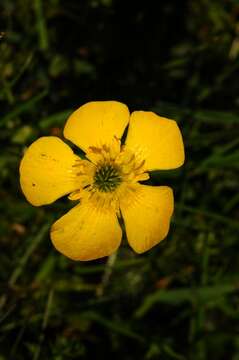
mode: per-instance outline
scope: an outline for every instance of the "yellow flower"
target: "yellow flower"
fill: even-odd
[[[65,215],[55,222],[51,229],[51,239],[56,249],[69,258],[76,260],[91,260],[110,255],[120,246],[122,232],[117,218],[122,217],[125,225],[128,241],[131,247],[138,253],[143,253],[158,243],[167,236],[174,205],[172,189],[166,186],[151,186],[138,183],[149,178],[148,171],[159,169],[172,169],[181,166],[184,161],[184,148],[181,134],[176,122],[159,116],[152,112],[136,111],[130,115],[127,105],[114,101],[100,101],[87,103],[74,112],[67,121],[64,130],[64,137],[85,151],[86,158],[82,159],[74,154],[70,147],[57,137],[52,136],[39,138],[27,150],[20,164],[20,181],[23,192],[30,203],[35,206],[39,206],[51,203],[68,193],[71,200],[81,200],[78,204]],[[123,146],[120,140],[128,124],[126,142]]]

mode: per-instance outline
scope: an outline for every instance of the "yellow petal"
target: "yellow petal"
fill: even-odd
[[[64,129],[64,136],[69,140],[86,152],[90,146],[100,147],[104,144],[110,144],[114,138],[114,137],[121,138],[129,120],[129,111],[126,105],[115,101],[99,101],[95,102],[90,102],[82,106],[74,112],[68,119]]]
[[[167,236],[169,229],[170,219],[172,215],[174,205],[172,189],[166,186],[154,187],[140,184],[136,184],[129,188],[127,196],[122,197],[120,201],[120,208],[125,224],[128,241],[131,247],[138,253],[143,253],[157,244]]]
[[[109,255],[116,251],[120,244],[121,240],[121,229],[115,212],[101,207],[95,207],[88,201],[81,201],[83,202],[75,207],[57,221],[56,221],[51,230],[51,239],[57,250],[66,256],[74,260],[79,260],[84,261],[96,259]]]
[[[73,152],[70,147],[57,137],[50,136],[48,137],[42,137],[32,143],[25,153],[20,165],[20,182],[22,190],[28,201],[33,205],[38,206],[48,204],[53,202],[60,197],[69,193],[75,190],[79,187],[77,183],[76,178],[73,174],[73,169],[72,167],[78,158]]]
[[[161,117],[152,112],[136,111],[131,114],[128,133],[126,141],[126,147],[132,150],[140,158],[145,159],[145,166],[146,170],[164,170],[176,168],[180,166],[184,163],[184,148],[181,133],[175,121]]]

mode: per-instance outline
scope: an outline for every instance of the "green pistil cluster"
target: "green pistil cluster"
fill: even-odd
[[[111,164],[102,164],[96,171],[94,177],[94,184],[100,192],[110,192],[114,191],[116,187],[120,184],[121,180],[121,177],[117,168]]]

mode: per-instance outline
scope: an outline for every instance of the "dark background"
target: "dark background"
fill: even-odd
[[[117,0],[47,0],[0,0],[0,138],[1,142],[0,161],[0,360],[55,359],[157,359],[168,360],[239,359],[239,300],[238,295],[239,273],[238,217],[239,121],[239,2],[235,0],[129,1]],[[182,131],[186,149],[186,164],[178,171],[152,173],[152,184],[171,185],[174,189],[176,207],[169,235],[160,245],[140,256],[133,253],[125,241],[120,249],[106,284],[102,279],[108,270],[107,259],[83,263],[68,260],[54,250],[48,235],[50,225],[72,205],[66,198],[46,207],[35,208],[27,203],[20,190],[18,176],[19,162],[27,146],[41,135],[62,135],[63,126],[71,111],[90,100],[112,100],[125,102],[131,110],[152,110],[161,115],[177,120]]]

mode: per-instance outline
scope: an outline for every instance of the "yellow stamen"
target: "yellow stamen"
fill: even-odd
[[[79,189],[70,195],[69,199],[73,200],[86,199],[94,202],[95,206],[99,206],[108,208],[113,206],[117,212],[119,209],[119,199],[123,196],[125,196],[126,188],[131,184],[148,179],[149,177],[144,168],[145,160],[137,157],[131,151],[124,148],[118,138],[114,138],[110,145],[103,144],[99,147],[91,146],[86,153],[87,160],[78,161],[74,166],[74,170],[79,180]]]

